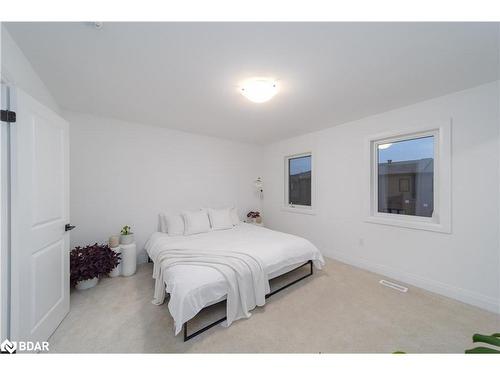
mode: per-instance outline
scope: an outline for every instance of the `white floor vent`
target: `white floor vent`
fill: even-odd
[[[398,284],[385,280],[380,280],[379,283],[387,287],[389,287],[399,291],[405,293],[408,291],[408,288]]]

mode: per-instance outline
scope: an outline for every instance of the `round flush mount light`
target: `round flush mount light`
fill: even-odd
[[[387,149],[392,146],[392,143],[385,143],[387,144],[382,144],[378,145],[378,149],[382,150]]]
[[[268,101],[276,95],[278,91],[278,88],[276,80],[268,78],[261,78],[257,77],[255,78],[251,78],[244,81],[240,88],[240,93],[244,96],[249,100],[255,103],[263,103]]]

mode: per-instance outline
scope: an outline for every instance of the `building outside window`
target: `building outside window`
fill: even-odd
[[[432,217],[434,208],[434,135],[403,140],[392,143],[381,144],[377,146],[378,202],[378,212],[426,217]]]

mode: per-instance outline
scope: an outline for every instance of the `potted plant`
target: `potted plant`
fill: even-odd
[[[500,354],[500,333],[494,333],[490,335],[486,335],[475,333],[472,338],[473,343],[477,343],[488,344],[485,346],[479,346],[471,349],[465,350],[465,354]],[[406,354],[406,352],[402,351],[397,351],[392,354]]]
[[[77,289],[82,290],[94,287],[97,283],[100,276],[106,275],[119,264],[120,255],[111,250],[107,245],[100,245],[96,243],[85,247],[77,247],[70,252],[70,277],[71,285],[76,287]]]
[[[121,232],[120,243],[124,245],[133,243],[134,241],[134,236],[132,231],[131,233],[131,228],[129,225],[125,225],[121,230]]]
[[[473,335],[473,343],[482,343],[489,344],[485,346],[481,346],[471,349],[465,351],[465,354],[500,354],[500,333],[494,333],[490,335],[476,334]]]
[[[262,222],[262,217],[260,216],[260,212],[256,211],[251,211],[247,214],[247,218],[248,218],[257,223],[257,224],[261,224]]]

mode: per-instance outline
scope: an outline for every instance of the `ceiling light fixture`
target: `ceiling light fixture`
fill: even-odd
[[[277,94],[278,90],[277,84],[275,80],[268,78],[252,78],[245,81],[241,86],[240,90],[241,94],[251,101],[255,103],[262,103],[268,101],[272,98]]]

